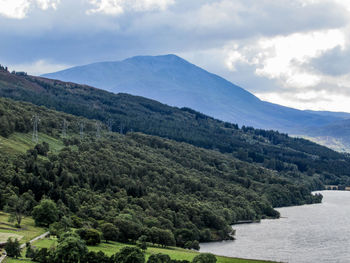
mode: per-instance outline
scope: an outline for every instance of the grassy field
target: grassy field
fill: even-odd
[[[199,252],[174,247],[170,248],[148,247],[145,254],[147,260],[150,255],[160,253],[169,255],[172,259],[193,261],[192,260]],[[102,243],[97,246],[88,246],[89,251],[96,251],[94,252],[103,251],[107,255],[111,256],[127,245],[122,243],[114,242],[110,242],[108,243]],[[266,263],[271,261],[264,261],[244,259],[224,257],[220,256],[217,256],[217,263]],[[34,246],[41,248],[46,247],[48,248],[57,245],[57,241],[54,237],[53,238],[40,240],[34,243]],[[8,263],[31,262],[33,262],[27,259],[14,260],[16,259],[8,259],[7,261]]]
[[[36,143],[32,141],[32,133],[15,133],[6,138],[0,136],[0,148],[1,152],[10,153],[24,153],[29,149],[34,147]],[[42,143],[43,141],[47,142],[50,146],[50,151],[56,152],[63,148],[64,146],[62,140],[54,138],[42,133],[38,133],[38,143]]]
[[[22,228],[19,229],[15,227],[13,223],[8,222],[9,215],[7,213],[1,212],[0,213],[0,242],[4,241],[5,243],[8,237],[18,238],[21,244],[25,243],[30,240],[46,232],[46,230],[35,226],[34,221],[31,217],[27,217],[22,220]],[[27,261],[19,260],[14,260],[7,258],[7,262],[25,262]],[[29,259],[28,262],[32,262]],[[1,254],[1,249],[0,252]]]
[[[8,239],[9,238],[14,238],[12,239],[18,238],[16,239],[20,240],[24,237],[21,235],[10,233],[0,233],[0,243],[5,243]]]
[[[7,213],[1,212],[0,213],[0,240],[7,239],[10,236],[16,237],[21,236],[20,243],[25,243],[30,240],[46,232],[46,230],[42,228],[36,227],[34,221],[31,217],[25,217],[22,221],[21,226],[22,224],[22,228],[19,229],[15,227],[13,223],[8,222],[9,215]]]

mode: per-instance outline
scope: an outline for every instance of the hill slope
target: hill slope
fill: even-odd
[[[320,197],[311,195],[310,189],[317,179],[295,171],[293,176],[267,169],[258,165],[239,160],[230,155],[200,148],[188,144],[139,133],[129,133],[125,135],[109,132],[103,124],[97,137],[95,121],[89,120],[35,106],[28,103],[19,103],[8,99],[0,98],[0,117],[2,125],[0,143],[7,139],[7,147],[0,147],[0,210],[4,208],[12,196],[20,196],[26,199],[26,211],[21,211],[29,214],[38,201],[45,196],[53,200],[57,203],[61,217],[80,217],[73,222],[95,227],[103,222],[110,222],[118,226],[120,233],[119,241],[137,240],[141,235],[147,235],[155,231],[153,227],[170,230],[174,234],[177,246],[184,246],[187,241],[205,241],[226,239],[232,230],[228,225],[241,220],[254,220],[262,218],[279,216],[272,206],[297,205],[320,201]],[[31,119],[34,114],[40,114],[40,125],[39,144],[34,144],[28,134],[30,130]],[[25,152],[14,145],[21,138],[28,143],[23,145]],[[63,138],[61,125],[65,120],[69,128]],[[79,134],[79,124],[83,121],[86,126],[84,135]],[[55,147],[58,143],[66,147]],[[42,139],[49,144],[46,147]]]
[[[341,119],[350,119],[350,113],[344,112],[334,112],[324,111],[320,111],[304,110],[309,113],[316,114],[324,116],[330,116],[335,117]]]
[[[76,67],[57,72],[44,75],[45,77],[89,85],[116,93],[122,92],[149,98],[174,106],[191,108],[208,115],[225,121],[266,129],[276,129],[283,132],[296,133],[306,126],[321,126],[339,119],[338,116],[322,115],[290,108],[262,101],[247,91],[216,75],[208,72],[174,55],[167,55],[163,56],[142,56],[130,58],[120,62],[104,62]]]
[[[339,151],[350,152],[350,119],[342,119],[344,120],[334,122],[324,126],[320,127],[305,128],[305,133],[309,134],[315,141],[322,140],[326,141],[325,144],[329,145],[332,143],[337,144],[333,148],[339,147]]]
[[[277,132],[260,130],[244,127],[240,130],[237,125],[219,121],[187,108],[180,109],[168,106],[152,100],[125,94],[115,94],[82,85],[29,76],[19,76],[0,70],[0,96],[10,97],[17,100],[22,100],[91,119],[96,119],[109,124],[112,130],[124,133],[128,131],[141,132],[192,144],[199,147],[217,150],[224,153],[229,153],[243,161],[252,162],[264,167],[278,171],[282,175],[295,180],[302,174],[307,174],[314,182],[310,184],[311,189],[319,188],[321,183],[330,184],[341,184],[350,185],[350,160],[347,155],[341,154],[306,140],[291,138],[286,135]]]

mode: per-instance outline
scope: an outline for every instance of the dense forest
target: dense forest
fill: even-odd
[[[199,147],[227,153],[245,162],[254,163],[276,171],[284,177],[300,182],[304,180],[305,176],[299,176],[302,174],[326,184],[345,185],[350,185],[350,157],[303,139],[293,138],[275,131],[269,131],[245,127],[239,128],[236,124],[227,123],[217,120],[190,109],[171,107],[149,99],[125,94],[114,94],[87,86],[25,75],[11,74],[5,70],[0,70],[0,96],[7,97],[17,100],[27,101],[38,105],[90,119],[99,120],[109,126],[113,131],[125,134],[131,131],[144,133],[191,144]],[[320,185],[311,185],[311,189],[318,189]]]
[[[0,210],[11,211],[18,216],[32,214],[41,225],[48,226],[53,223],[54,232],[68,224],[70,227],[94,229],[100,232],[107,223],[118,229],[113,239],[124,242],[134,242],[143,236],[147,241],[190,248],[198,248],[198,241],[218,240],[231,238],[232,230],[229,225],[242,220],[258,220],[262,218],[277,218],[279,214],[273,207],[319,202],[322,196],[312,196],[309,191],[313,188],[322,188],[322,181],[301,173],[294,169],[293,173],[296,179],[291,180],[279,173],[256,164],[239,160],[230,154],[226,154],[155,136],[134,132],[123,134],[111,132],[106,125],[90,120],[26,103],[0,98],[1,138],[11,140],[12,136],[23,136],[33,131],[33,116],[40,116],[39,129],[39,143],[35,144],[23,153],[0,147]],[[47,219],[49,208],[40,209],[49,201],[53,201],[58,214]],[[60,150],[52,150],[51,141],[61,141],[63,146]],[[84,134],[79,128],[79,123],[84,123]],[[64,122],[67,129],[64,134],[62,129]],[[42,141],[44,135],[48,138],[48,142]]]

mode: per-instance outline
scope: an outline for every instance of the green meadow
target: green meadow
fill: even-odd
[[[6,241],[8,237],[16,237],[20,239],[20,243],[22,244],[46,232],[46,229],[35,226],[34,221],[31,217],[25,217],[22,222],[22,228],[16,229],[13,223],[8,222],[9,214],[0,211],[0,242]],[[154,246],[149,246],[145,252],[146,261],[150,255],[160,253],[169,255],[172,259],[193,261],[191,260],[200,252],[174,247],[165,248]],[[88,246],[89,251],[94,251],[96,252],[101,251],[110,256],[116,253],[122,248],[126,246],[134,246],[112,241],[107,243],[103,242],[96,246]],[[233,258],[217,256],[217,263],[263,263],[269,261],[264,261],[256,260]],[[57,238],[51,237],[34,242],[32,246],[39,248],[49,248],[57,245]],[[22,254],[23,257],[18,259],[8,258],[4,261],[7,263],[34,262],[24,257],[25,249],[23,249]]]
[[[171,259],[193,261],[191,260],[200,253],[196,251],[173,247],[164,248],[153,246],[149,246],[145,252],[145,257],[147,261],[150,255],[160,253],[169,255]],[[134,246],[130,245],[116,242],[110,242],[108,243],[102,243],[97,246],[88,246],[89,251],[94,251],[96,252],[101,251],[110,256],[116,253],[122,248],[126,246]],[[219,256],[217,256],[217,263],[266,263],[272,261],[266,261],[247,259],[234,258]],[[40,240],[34,243],[34,246],[38,248],[47,248],[54,247],[57,243],[56,238],[45,238],[47,239]],[[28,259],[22,258],[17,260],[15,259],[9,259],[5,262],[11,263],[28,262],[33,262]]]

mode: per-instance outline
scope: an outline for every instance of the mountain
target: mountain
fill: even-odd
[[[306,110],[304,111],[309,113],[316,114],[323,116],[329,116],[338,118],[343,119],[350,119],[350,113],[344,112],[338,112],[322,111],[318,111]]]
[[[279,214],[273,207],[316,203],[321,201],[322,195],[312,195],[310,191],[323,189],[326,184],[334,184],[344,187],[350,185],[350,155],[337,152],[304,139],[294,138],[278,132],[239,126],[210,117],[187,107],[182,108],[172,107],[150,99],[121,93],[116,94],[84,85],[28,75],[24,73],[9,72],[0,68],[0,140],[0,210],[6,209],[21,216],[35,214],[38,209],[43,210],[46,203],[55,216],[35,216],[36,223],[50,225],[50,230],[62,237],[64,232],[74,229],[82,239],[91,240],[86,231],[94,232],[100,237],[99,231],[104,231],[106,224],[114,229],[113,240],[131,244],[141,239],[165,246],[174,245],[187,248],[198,249],[198,243],[232,238],[231,224],[244,220],[256,221],[265,218],[278,218]]]
[[[53,73],[43,75],[44,77],[85,84],[116,93],[127,93],[153,99],[169,105],[180,107],[188,107],[221,120],[248,126],[267,129],[276,129],[280,131],[297,134],[306,126],[322,126],[341,119],[340,116],[323,115],[294,109],[262,101],[249,92],[214,74],[208,72],[175,55],[166,55],[162,56],[139,56],[116,62],[104,62],[75,67]]]
[[[299,135],[304,138],[308,139],[317,143],[328,147],[340,152],[350,152],[350,113],[344,112],[315,111],[308,110],[305,112],[316,114],[327,117],[335,117],[339,119],[328,124],[321,126],[306,126],[299,131]]]
[[[350,119],[342,119],[344,120],[337,121],[321,127],[306,128],[304,134],[308,134],[313,141],[327,145],[331,145],[333,149],[340,151],[346,152],[350,152]]]

